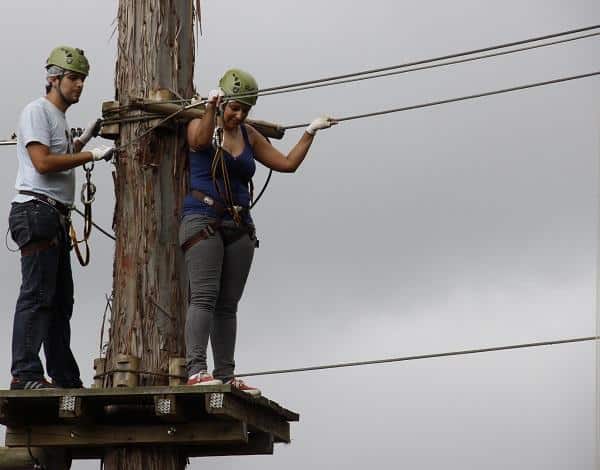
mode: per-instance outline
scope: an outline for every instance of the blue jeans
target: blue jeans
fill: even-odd
[[[70,243],[64,218],[54,208],[36,200],[23,203],[13,203],[9,217],[9,226],[13,240],[21,249],[29,244],[46,240],[55,240],[54,245],[30,254],[22,254],[21,260],[22,283],[16,306],[13,328],[11,373],[13,377],[23,380],[35,380],[44,378],[44,372],[39,356],[40,349],[43,344],[46,359],[47,373],[55,385],[66,388],[82,387],[79,369],[70,347],[70,320],[72,315],[74,299],[73,283],[70,259]]]

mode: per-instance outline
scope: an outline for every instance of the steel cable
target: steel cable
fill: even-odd
[[[425,59],[408,62],[401,64],[366,70],[359,72],[344,74],[282,85],[261,89],[258,91],[261,93],[314,84],[343,79],[393,70],[396,69],[410,67],[438,61],[452,59],[463,56],[488,52],[496,49],[500,49],[517,46],[533,42],[536,42],[598,29],[600,28],[600,24],[590,26],[521,40],[467,51],[450,54],[429,59]]]
[[[417,355],[375,360],[339,363],[287,369],[270,370],[250,373],[236,374],[236,377],[243,377],[258,376],[282,374],[341,368],[409,361],[436,358],[468,355],[491,352],[531,348],[564,344],[594,341],[600,339],[600,336],[590,336],[568,339],[547,341],[516,344],[505,346],[492,347],[475,349],[462,350],[440,353]]]
[[[371,117],[434,106],[456,102],[479,98],[506,93],[558,83],[600,75],[600,71],[596,71],[588,73],[560,78],[541,82],[537,82],[508,88],[475,94],[460,97],[441,100],[391,109],[360,114],[352,115],[339,118],[333,118],[336,122],[341,122]],[[305,127],[311,123],[302,123],[282,127],[286,130]]]
[[[116,240],[115,236],[107,232],[107,231],[97,224],[92,220],[91,223],[93,226],[106,236],[112,239],[112,240]],[[73,207],[73,210],[83,217],[84,218],[85,218],[85,214],[78,209],[77,207]]]
[[[265,92],[258,95],[262,96],[266,96],[284,93],[288,93],[300,91],[361,81],[403,74],[411,72],[430,69],[463,63],[471,62],[484,59],[506,55],[510,54],[549,46],[578,40],[591,37],[600,36],[600,32],[598,32],[552,42],[505,51],[487,54],[479,56],[460,59],[434,64],[410,68],[407,67],[400,70],[366,76],[338,80],[293,88]]]

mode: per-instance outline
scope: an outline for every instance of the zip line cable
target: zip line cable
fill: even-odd
[[[483,49],[475,51],[469,51],[431,59],[426,59],[388,67],[334,77],[261,89],[256,94],[260,96],[266,96],[300,91],[317,88],[361,81],[397,75],[411,72],[430,69],[485,59],[561,44],[572,42],[583,39],[599,36],[600,32],[596,32],[559,40],[498,52],[460,59],[452,60],[447,59],[494,50],[531,42],[538,42],[542,40],[568,35],[599,28],[599,25],[551,35]],[[165,101],[171,103],[188,103],[189,100],[176,99]],[[231,95],[231,99],[251,96],[246,94]],[[430,63],[446,60],[444,63]],[[414,67],[421,64],[431,64],[417,67]]]
[[[588,73],[560,78],[541,82],[537,82],[508,88],[475,94],[454,98],[447,99],[420,104],[361,114],[347,116],[339,118],[333,118],[334,121],[341,122],[371,117],[434,106],[484,97],[512,92],[532,88],[580,79],[587,78],[600,75],[600,71],[597,71]],[[302,128],[307,126],[311,123],[293,124],[282,128],[286,130],[291,129]]]
[[[235,377],[242,377],[284,374],[341,368],[364,366],[400,362],[404,362],[416,360],[470,355],[483,353],[532,348],[565,344],[580,343],[599,340],[600,336],[588,336],[568,339],[516,344],[504,346],[474,349],[453,351],[441,353],[419,355],[355,362],[338,363],[297,368],[272,370],[239,374],[235,374]],[[142,375],[148,375],[157,377],[187,379],[187,375],[180,375],[162,372],[140,370],[132,372]],[[131,372],[133,371],[117,368],[94,375],[94,379],[100,378],[120,372]]]
[[[600,35],[600,32],[591,33],[570,38],[504,51],[456,60],[448,60],[475,54],[556,38],[599,29],[600,24],[586,27],[487,47],[431,58],[357,72],[265,88],[258,91],[258,95],[264,96],[305,90],[315,88],[342,84],[396,75],[416,71],[440,67],[490,58],[579,40]],[[130,141],[123,144],[116,148],[117,152],[135,143],[159,127],[187,110],[206,103],[206,99],[198,102],[187,104],[180,109],[167,116],[155,125],[147,129]],[[146,115],[106,119],[107,124],[143,121],[156,118],[156,115]],[[0,146],[17,144],[15,139],[0,140]],[[169,100],[169,102],[189,103],[189,100]],[[232,95],[231,98],[247,96],[248,95]],[[436,64],[430,64],[434,62],[439,62],[444,60],[447,62]],[[123,105],[123,109],[129,108],[131,105]]]
[[[428,59],[414,61],[401,64],[371,69],[358,72],[326,77],[283,85],[260,89],[259,93],[298,87],[308,85],[349,78],[357,76],[389,71],[396,69],[410,67],[443,60],[452,59],[463,56],[488,52],[494,50],[517,46],[533,42],[536,42],[598,29],[600,28],[600,24],[580,28],[526,39],[472,50],[460,52]]]
[[[464,63],[511,54],[575,41],[592,37],[599,36],[600,32],[596,32],[559,40],[514,49],[455,60],[450,59],[519,45],[563,36],[598,29],[600,25],[588,27],[525,40],[476,50],[457,53],[431,59],[425,59],[387,67],[326,78],[271,87],[258,90],[257,95],[266,96],[300,91],[317,88],[361,81],[391,76],[417,71]],[[230,95],[231,99],[251,96],[246,94]],[[167,102],[176,103],[190,102],[189,100],[171,100]],[[432,64],[430,63],[445,60],[445,62]]]
[[[329,369],[362,366],[426,359],[470,355],[482,353],[540,347],[583,342],[596,341],[600,338],[599,336],[590,336],[567,339],[537,342],[516,344],[505,346],[463,350],[440,353],[408,356],[384,359],[329,364],[297,368],[272,370],[240,374],[236,374],[236,377],[245,377],[295,373]]]
[[[600,32],[597,32],[571,38],[516,49],[460,59],[434,64],[417,67],[405,68],[398,70],[366,76],[337,80],[328,82],[302,86],[294,88],[264,92],[265,93],[257,93],[261,96],[264,96],[301,91],[323,87],[343,84],[385,77],[393,76],[416,71],[431,69],[462,63],[472,62],[478,60],[501,56],[515,53],[574,41],[590,37],[600,36]]]

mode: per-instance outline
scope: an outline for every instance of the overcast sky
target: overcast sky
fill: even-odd
[[[597,77],[510,94],[346,123],[318,134],[308,159],[295,175],[276,175],[254,213],[261,242],[239,312],[238,372],[373,359],[584,336],[596,335],[600,86]],[[274,456],[194,459],[190,468],[242,469],[366,468],[531,470],[596,469],[596,349],[592,342],[508,352],[250,379],[266,396],[301,414],[301,422],[292,426],[293,444],[277,447]],[[490,0],[420,1],[376,0],[360,3],[337,0],[274,1],[203,0],[203,35],[198,42],[195,85],[205,95],[226,68],[237,66],[253,73],[262,87],[401,63],[600,23],[600,3],[596,0]],[[402,106],[600,70],[600,41],[595,38],[485,61],[300,93],[261,97],[252,116],[285,124],[305,122],[322,113],[341,116]],[[67,112],[71,126],[82,126],[100,114],[101,102],[113,98],[116,0],[50,1],[3,2],[0,18],[0,40],[3,45],[3,111],[0,115],[0,139],[10,137],[22,107],[43,93],[45,59],[53,45],[66,44],[84,48],[92,64],[82,101]],[[84,269],[73,259],[76,294],[72,341],[86,384],[91,384],[105,296],[111,289],[113,243],[95,230],[91,238],[92,262]],[[6,386],[10,380],[10,335],[20,278],[18,253],[0,253],[0,306],[0,366]],[[5,217],[0,218],[0,231],[5,233],[17,166],[15,147],[1,147],[0,197],[5,201]],[[113,191],[108,164],[93,172],[98,189],[94,220],[108,228],[112,219]],[[287,151],[301,134],[293,130],[276,146]],[[73,469],[97,469],[97,462],[76,462]],[[260,188],[266,173],[261,170],[254,182]]]

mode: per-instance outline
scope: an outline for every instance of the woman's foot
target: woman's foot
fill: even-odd
[[[237,378],[233,378],[225,382],[225,384],[228,384],[235,388],[248,394],[255,397],[261,396],[261,391],[257,388],[248,385],[242,380]]]
[[[220,380],[215,378],[210,374],[205,371],[201,371],[201,372],[194,374],[188,378],[187,385],[196,386],[220,385],[224,383]]]

